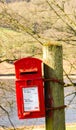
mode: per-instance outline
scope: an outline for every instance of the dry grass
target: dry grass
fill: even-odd
[[[18,130],[22,130],[20,129],[25,130],[45,130],[45,126],[43,125],[41,126],[33,126],[29,127],[29,126],[23,128],[19,128]]]
[[[45,130],[46,129],[44,125],[40,125],[42,126],[29,126],[16,128],[16,130]],[[76,124],[67,124],[66,126],[66,130],[76,130]],[[6,130],[14,130],[11,128],[6,128]],[[5,130],[1,128],[0,128],[0,130]]]
[[[16,130],[45,130],[45,126],[43,125],[39,126],[28,126],[16,128]],[[6,128],[6,130],[15,130],[12,128]],[[4,128],[0,128],[0,130],[4,130]]]
[[[76,124],[69,124],[66,126],[66,130],[76,130]]]

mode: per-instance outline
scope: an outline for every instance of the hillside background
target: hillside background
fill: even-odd
[[[9,76],[16,73],[14,71],[14,67],[13,63],[18,59],[29,56],[37,57],[38,58],[43,59],[43,44],[46,43],[53,43],[57,42],[63,45],[63,67],[66,73],[66,75],[64,72],[64,79],[66,86],[71,83],[71,87],[66,87],[64,88],[65,92],[65,104],[69,106],[66,112],[66,122],[72,123],[76,123],[76,70],[76,0],[23,0],[0,0],[0,129],[8,129],[8,127],[13,127],[13,129],[20,127],[20,129],[27,129],[29,128],[24,128],[24,126],[31,124],[35,125],[44,123],[44,119],[43,121],[39,120],[35,120],[34,122],[26,120],[21,121],[18,119],[17,112],[16,103],[15,84],[15,80],[13,76]],[[41,127],[44,128],[44,126]]]
[[[71,74],[76,73],[76,68],[75,70],[76,62],[76,29],[75,31],[76,25],[75,26],[76,20],[76,1],[74,0],[56,0],[56,4],[54,0],[51,1],[49,0],[48,1],[47,3],[47,0],[27,0],[23,1],[19,0],[7,0],[5,4],[1,2],[0,5],[0,61],[6,61],[10,63],[20,58],[28,56],[33,56],[37,57],[42,58],[42,47],[41,43],[43,44],[47,42],[54,42],[56,41],[62,44],[63,46],[64,70],[65,68],[67,72]],[[68,65],[68,69],[67,67]]]

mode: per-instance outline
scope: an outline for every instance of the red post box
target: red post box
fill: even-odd
[[[15,64],[16,80],[16,93],[17,101],[18,115],[19,119],[36,118],[44,117],[45,115],[45,111],[44,94],[44,88],[42,76],[42,61],[36,58],[25,58],[18,60],[13,64]]]

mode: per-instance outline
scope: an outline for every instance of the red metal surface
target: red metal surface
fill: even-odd
[[[44,89],[42,75],[42,61],[38,59],[34,58],[25,58],[21,59],[15,62],[14,64],[15,64],[16,80],[16,94],[18,114],[19,119],[35,118],[37,118],[44,117],[45,115],[45,109],[44,94]],[[39,108],[37,111],[28,111],[24,110],[23,94],[23,92],[22,92],[24,88],[34,88],[32,87],[37,87],[38,91]]]
[[[31,78],[35,78],[35,76],[38,77],[42,76],[42,61],[36,58],[31,58],[27,57],[29,58],[23,58],[19,60],[18,60],[14,63],[15,65],[16,78],[19,79],[29,79],[31,76]],[[30,74],[26,76],[25,74],[27,73]],[[35,74],[37,75],[34,75]]]

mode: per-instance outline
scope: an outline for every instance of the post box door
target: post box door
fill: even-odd
[[[45,115],[45,111],[44,96],[44,89],[42,79],[40,80],[36,81],[38,80],[31,81],[31,84],[29,85],[27,85],[27,81],[23,80],[20,80],[16,81],[16,89],[17,101],[18,111],[18,115],[20,119],[34,118],[38,118],[46,116]]]

